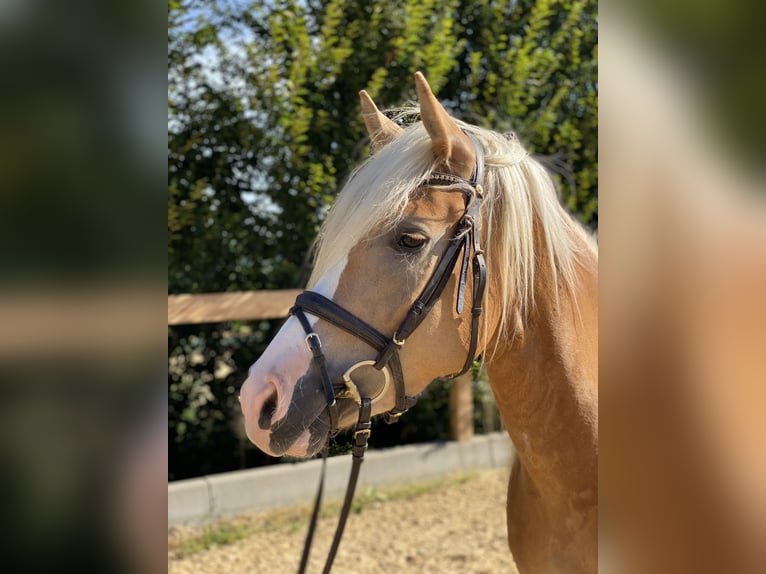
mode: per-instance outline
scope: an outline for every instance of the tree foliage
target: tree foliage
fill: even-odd
[[[511,3],[488,0],[366,0],[219,0],[215,2],[175,0],[169,1],[169,205],[169,289],[171,293],[298,287],[307,278],[311,242],[341,183],[368,151],[360,115],[357,92],[364,87],[382,108],[416,100],[412,73],[422,70],[440,98],[457,117],[501,131],[515,131],[531,152],[541,156],[558,178],[564,203],[586,223],[597,226],[596,89],[596,6],[594,0],[519,0]],[[278,326],[271,322],[174,328],[169,330],[171,477],[186,475],[242,462],[242,439],[231,430],[237,383]],[[222,458],[206,467],[200,461]]]

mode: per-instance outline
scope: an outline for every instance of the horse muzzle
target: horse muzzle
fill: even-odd
[[[289,384],[284,376],[261,368],[258,362],[251,368],[248,378],[243,385],[240,392],[240,404],[245,420],[245,429],[248,437],[259,449],[274,457],[286,455],[303,457],[310,456],[318,451],[329,430],[329,421],[326,415],[324,395],[316,385],[311,367],[293,384]]]

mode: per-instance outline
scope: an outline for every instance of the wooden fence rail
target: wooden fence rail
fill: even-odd
[[[240,292],[172,295],[168,296],[168,325],[195,324],[221,322],[236,320],[259,320],[284,318],[301,290],[297,289],[271,290]]]

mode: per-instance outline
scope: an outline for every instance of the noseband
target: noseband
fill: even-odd
[[[358,396],[360,406],[352,450],[353,462],[345,499],[335,536],[323,572],[329,573],[343,532],[370,432],[372,398],[363,396],[351,379],[351,373],[358,367],[369,365],[381,371],[388,380],[386,369],[390,372],[395,392],[395,407],[383,415],[387,423],[395,422],[416,403],[416,398],[406,394],[399,352],[408,338],[423,321],[440,297],[462,254],[456,306],[457,313],[462,314],[467,283],[468,265],[471,261],[473,281],[470,342],[465,363],[460,371],[446,377],[453,378],[466,373],[475,360],[478,343],[478,328],[486,282],[486,266],[479,238],[479,218],[483,192],[481,183],[484,171],[483,150],[474,137],[467,133],[475,148],[475,165],[470,181],[451,174],[435,172],[420,185],[424,187],[443,187],[461,183],[472,190],[464,192],[465,210],[455,232],[426,285],[393,335],[388,337],[332,300],[316,292],[306,290],[298,296],[290,314],[298,319],[306,334],[305,342],[321,375],[330,422],[330,435],[338,431],[338,407],[335,388],[329,375],[320,337],[312,328],[306,314],[311,314],[358,338],[378,352],[374,361],[361,361],[348,369],[337,392],[341,392],[353,385]],[[305,572],[323,488],[327,448],[323,452],[323,472],[298,574]]]

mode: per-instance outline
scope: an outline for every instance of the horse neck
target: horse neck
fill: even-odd
[[[573,292],[559,289],[558,303],[553,296],[552,273],[541,265],[537,272],[534,309],[515,338],[500,344],[487,365],[487,370],[501,416],[515,446],[520,463],[544,498],[561,500],[574,492],[593,495],[597,479],[597,258],[580,234],[575,237],[581,248]],[[547,261],[545,254],[538,261]]]

